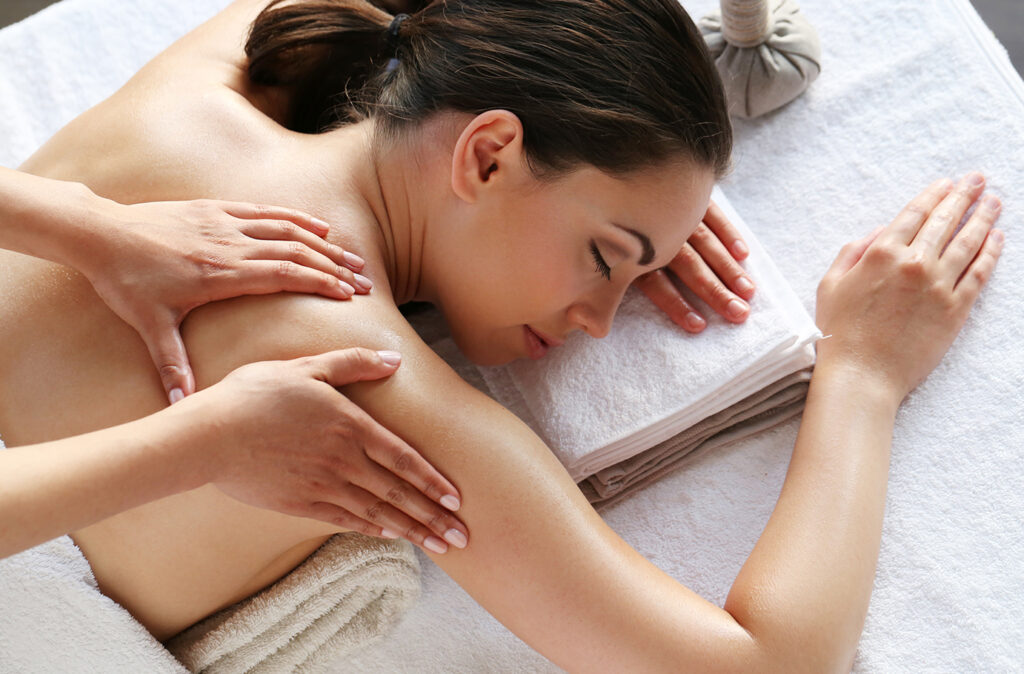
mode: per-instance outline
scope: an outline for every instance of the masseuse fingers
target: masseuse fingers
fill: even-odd
[[[979,173],[975,172],[967,175],[958,183],[953,192],[947,195],[933,210],[913,240],[911,246],[934,258],[939,256],[969,208],[981,194],[985,184],[984,177]]]
[[[389,538],[398,538],[397,532],[391,532],[376,524],[357,516],[345,508],[335,504],[321,501],[289,513],[326,522],[342,528],[369,536]]]
[[[327,257],[337,264],[346,267],[355,272],[361,271],[365,265],[364,261],[358,256],[290,222],[281,220],[248,220],[243,222],[239,229],[242,233],[251,238],[261,240],[296,241]]]
[[[687,241],[696,251],[719,279],[725,283],[732,291],[745,300],[750,300],[756,290],[753,282],[726,247],[725,243],[720,239],[718,235],[705,225],[701,223]]]
[[[354,288],[348,283],[331,274],[316,270],[288,260],[252,260],[233,272],[231,289],[234,295],[243,294],[270,294],[283,291],[301,293],[315,294],[338,299],[349,299],[355,292]]]
[[[880,238],[880,242],[907,245],[914,239],[927,217],[951,190],[953,186],[952,181],[946,178],[934,182],[927,188],[913,199],[907,205],[892,221]]]
[[[453,511],[458,510],[461,504],[460,495],[456,487],[429,463],[422,455],[393,433],[377,423],[360,408],[345,399],[339,399],[339,404],[345,405],[345,413],[355,421],[361,421],[360,426],[366,435],[363,441],[364,451],[371,460],[394,473],[411,484],[432,500]],[[358,381],[373,380],[392,375],[401,363],[401,355],[393,351],[374,351],[363,348],[352,348],[325,353],[305,359],[303,364],[311,375],[335,387],[339,387]]]
[[[728,289],[695,249],[687,242],[673,260],[669,263],[668,268],[689,288],[695,293],[715,311],[731,322],[742,323],[748,317],[750,308],[746,302]]]
[[[729,251],[735,260],[743,260],[748,256],[749,250],[735,226],[729,221],[722,210],[715,202],[711,201],[708,209],[703,219],[703,223],[711,230]]]
[[[633,284],[651,299],[653,303],[667,315],[675,323],[689,333],[695,334],[704,330],[707,324],[705,320],[683,296],[664,270],[659,269],[640,276]]]
[[[146,344],[152,359],[158,371],[165,391],[171,404],[172,404],[195,391],[194,379],[183,341],[177,325],[172,323],[139,328],[140,334]]]
[[[398,534],[415,544],[435,553],[442,554],[448,550],[448,543],[438,537],[429,529],[400,511],[389,503],[353,484],[349,484],[339,495],[347,508],[355,515],[380,527],[387,538],[389,533]],[[464,547],[466,543],[464,535],[457,535],[450,540],[459,547]]]
[[[465,525],[447,511],[428,498],[415,487],[384,468],[375,466],[360,478],[359,486],[379,499],[391,505],[444,539],[460,548],[465,547],[468,536],[468,530]]]
[[[300,210],[269,205],[238,202],[214,201],[213,203],[227,213],[237,218],[255,220],[287,220],[322,237],[329,232],[329,224]]]
[[[372,287],[372,282],[364,276],[356,274],[346,267],[342,267],[325,255],[297,241],[254,241],[246,251],[246,256],[251,260],[285,260],[293,262],[303,267],[314,269],[333,276],[360,294],[366,294]]]
[[[993,195],[987,194],[980,200],[979,204],[967,222],[945,249],[938,262],[951,287],[959,281],[973,260],[977,257],[1001,211],[1001,201]]]

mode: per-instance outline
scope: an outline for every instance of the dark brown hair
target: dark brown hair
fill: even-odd
[[[289,128],[311,134],[372,116],[390,138],[438,111],[453,110],[476,114],[492,109],[508,109],[522,120],[527,158],[538,175],[563,172],[584,163],[619,175],[683,156],[713,169],[719,176],[727,170],[733,137],[722,86],[699,31],[676,0],[440,0],[408,3],[419,9],[400,24],[397,38],[388,33],[394,17],[377,3],[363,0],[275,0],[256,18],[246,48],[251,79],[256,83],[288,87],[292,91]]]

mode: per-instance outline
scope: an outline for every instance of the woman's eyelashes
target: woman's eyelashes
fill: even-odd
[[[590,251],[594,261],[597,272],[604,276],[606,280],[611,280],[611,269],[601,254],[601,253],[595,242],[591,239],[590,246]]]

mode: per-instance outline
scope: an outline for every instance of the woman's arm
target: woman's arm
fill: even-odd
[[[391,376],[399,366],[398,354],[349,349],[297,361],[254,364],[235,371],[218,384],[174,406],[130,423],[75,437],[0,451],[0,558],[138,506],[212,482],[229,495],[245,503],[298,516],[347,521],[347,527],[369,534],[393,538],[418,526],[413,518],[426,523],[445,514],[423,496],[404,505],[408,515],[396,510],[381,513],[384,530],[351,513],[358,501],[347,493],[356,488],[384,497],[391,491],[422,492],[458,508],[458,492],[414,451],[371,421],[333,388],[352,382]],[[466,529],[449,516],[465,541]]]

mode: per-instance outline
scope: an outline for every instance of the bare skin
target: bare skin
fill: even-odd
[[[371,129],[361,124],[314,138],[287,133],[272,121],[277,95],[246,85],[237,46],[258,2],[239,2],[157,58],[113,98],[84,115],[40,150],[23,168],[35,173],[84,182],[97,193],[125,202],[209,197],[269,202],[304,210],[332,224],[332,242],[365,256],[375,291],[346,303],[287,295],[231,300],[194,311],[182,331],[201,389],[247,361],[288,358],[356,345],[402,352],[402,370],[384,382],[349,386],[343,391],[450,477],[464,499],[459,515],[474,535],[468,547],[431,558],[516,634],[563,668],[584,671],[823,671],[849,668],[862,627],[877,558],[893,417],[900,401],[949,346],[996,261],[1000,243],[990,230],[999,210],[977,209],[955,262],[938,253],[952,232],[936,222],[955,222],[983,187],[935,185],[877,239],[846,248],[822,286],[823,330],[837,335],[822,352],[790,470],[774,514],[722,608],[709,603],[647,562],[602,522],[542,442],[512,415],[465,384],[422,343],[401,316],[395,303],[421,297],[447,308],[455,338],[471,358],[496,362],[525,354],[522,334],[502,322],[522,316],[554,338],[576,328],[600,337],[628,285],[645,272],[635,240],[611,228],[581,225],[578,260],[542,221],[553,207],[571,216],[593,206],[601,217],[620,209],[636,218],[659,252],[650,267],[668,265],[703,216],[713,177],[696,167],[678,166],[621,183],[585,170],[552,187],[530,183],[522,161],[521,130],[514,117],[496,110],[476,117],[440,116],[414,146],[375,158],[366,151]],[[10,444],[26,444],[109,426],[153,412],[165,404],[160,382],[136,333],[109,313],[84,280],[62,267],[5,254],[0,259],[0,429]],[[337,528],[239,505],[209,485],[119,515],[74,534],[105,592],[128,608],[160,639],[281,577]],[[588,268],[586,242],[594,237],[613,270],[608,281]],[[917,335],[905,353],[892,354],[882,328]],[[508,304],[493,314],[495,294],[508,291]],[[505,218],[527,229],[484,227]],[[931,233],[915,247],[918,230]]]

